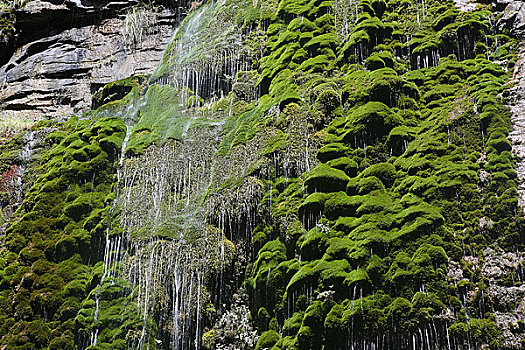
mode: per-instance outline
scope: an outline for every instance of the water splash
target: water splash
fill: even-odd
[[[171,85],[181,92],[181,100],[184,105],[200,106],[201,102],[197,96],[206,99],[214,96],[219,97],[231,90],[235,78],[238,72],[249,70],[248,49],[243,44],[243,33],[234,19],[236,13],[241,10],[241,4],[230,2],[222,1],[205,4],[188,17],[176,32],[171,42],[166,49],[161,63],[149,81]]]
[[[335,32],[342,40],[346,40],[349,36],[356,25],[359,13],[358,8],[358,1],[352,0],[336,0],[332,2],[333,6],[335,26]]]

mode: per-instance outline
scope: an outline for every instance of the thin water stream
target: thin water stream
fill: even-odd
[[[151,78],[148,89],[155,91],[167,87],[178,93],[173,100],[173,113],[169,115],[167,125],[182,125],[179,141],[170,140],[161,145],[151,147],[139,157],[126,158],[126,149],[135,136],[133,128],[129,125],[122,145],[117,173],[117,195],[112,212],[117,215],[118,230],[111,226],[106,233],[103,268],[99,291],[106,284],[127,284],[142,322],[141,331],[130,346],[134,349],[147,349],[152,336],[160,349],[199,349],[202,335],[203,305],[222,298],[213,296],[209,286],[214,276],[219,275],[232,257],[234,247],[224,236],[223,230],[207,224],[206,217],[209,204],[204,200],[212,187],[218,182],[214,180],[215,155],[220,143],[220,135],[224,122],[206,118],[194,108],[200,104],[200,97],[208,97],[222,89],[231,89],[231,84],[224,77],[235,76],[240,69],[247,69],[247,63],[241,60],[242,38],[233,22],[223,21],[222,29],[211,36],[217,41],[210,43],[210,26],[225,5],[224,1],[207,3],[189,15],[176,31],[157,70]],[[128,106],[124,107],[121,114],[127,122],[136,122],[151,109],[151,93],[135,97]],[[97,291],[94,296],[96,307],[94,318],[96,324],[99,320],[101,296]],[[89,345],[96,345],[101,329],[93,328]],[[157,330],[151,329],[151,320],[155,321]],[[230,2],[228,6],[239,6]]]

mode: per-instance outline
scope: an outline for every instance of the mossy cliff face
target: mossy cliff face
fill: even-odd
[[[14,208],[7,217],[0,262],[0,345],[10,349],[421,349],[518,349],[523,347],[523,249],[524,241],[523,213],[518,204],[518,180],[508,136],[512,126],[509,110],[505,106],[509,77],[517,61],[514,50],[518,40],[498,22],[501,16],[493,4],[478,4],[474,11],[461,12],[450,2],[307,0],[231,1],[209,2],[191,12],[173,37],[153,77],[133,77],[111,83],[94,96],[97,109],[63,123],[36,124],[40,150],[22,179],[21,205],[3,185],[2,207]],[[29,143],[21,136],[6,143],[2,177],[9,181],[17,153]]]
[[[357,2],[356,11],[342,2],[336,2],[335,13],[327,2],[280,2],[268,28],[268,43],[261,64],[261,88],[278,102],[284,114],[292,106],[316,110],[322,123],[309,122],[323,141],[317,153],[318,164],[296,180],[274,178],[265,204],[271,213],[266,224],[260,223],[252,240],[259,250],[249,279],[254,310],[261,319],[259,349],[432,348],[520,347],[520,339],[510,339],[501,333],[507,326],[500,316],[516,308],[486,302],[487,291],[503,284],[516,270],[491,281],[471,259],[485,259],[484,248],[492,245],[513,251],[523,246],[522,220],[518,204],[511,146],[507,138],[510,128],[509,114],[500,97],[516,59],[510,54],[515,41],[502,33],[494,34],[491,7],[479,5],[478,11],[464,13],[445,3]],[[459,266],[463,274],[458,278],[451,278],[451,266]],[[315,91],[317,96],[309,101],[303,91]],[[340,31],[347,18],[354,19],[344,31]],[[513,318],[515,332],[519,333],[519,322]],[[519,304],[523,294],[514,299]]]
[[[23,203],[14,215],[12,223],[7,229],[3,240],[2,273],[2,343],[9,348],[29,348],[74,349],[78,339],[75,319],[81,308],[81,304],[96,283],[96,277],[88,266],[92,260],[101,259],[99,248],[103,233],[102,213],[108,209],[112,199],[114,166],[126,127],[120,119],[108,119],[95,122],[73,118],[64,124],[54,125],[55,130],[47,135],[44,141],[45,149],[39,160],[40,165],[34,172],[39,175],[26,193]]]

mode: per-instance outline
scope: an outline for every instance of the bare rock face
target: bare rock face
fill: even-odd
[[[509,29],[512,35],[516,37],[521,39],[525,39],[525,2],[518,0],[499,0],[497,5],[501,5],[505,6],[501,23]]]
[[[173,11],[160,7],[152,8],[132,8],[134,1],[119,2],[74,0],[68,1],[36,0],[30,2],[16,14],[17,19],[16,24],[19,39],[18,46],[7,63],[0,68],[0,114],[5,113],[23,116],[43,116],[47,117],[68,116],[87,110],[91,107],[91,95],[102,86],[110,82],[134,75],[147,75],[152,73],[161,58],[165,46],[172,36],[174,27],[181,17]]]
[[[518,175],[519,206],[525,211],[525,6],[524,2],[513,1],[509,3],[505,9],[503,20],[517,37],[521,39],[519,43],[516,62],[511,80],[511,86],[507,97],[508,107],[511,112],[512,130],[509,136],[513,146],[513,152],[517,159],[515,167]],[[499,309],[495,314],[497,324],[501,327],[506,346],[518,348],[525,338],[525,331],[523,321],[525,317],[525,283],[513,283],[516,285],[508,287],[492,284],[488,291],[489,295],[498,302]],[[523,282],[524,276],[523,266],[525,259],[525,255],[509,253],[503,254],[495,254],[491,251],[487,260],[493,262],[485,272],[492,281],[500,276],[496,276],[510,270],[514,267],[517,277]]]
[[[486,290],[482,291],[477,288],[468,291],[465,297],[465,301],[473,301],[476,295],[481,296],[479,307],[489,306],[495,318],[496,323],[501,331],[501,346],[505,349],[519,349],[525,338],[525,330],[523,322],[525,318],[525,290],[524,275],[525,253],[519,252],[506,252],[497,247],[485,249],[481,257],[464,256],[463,259],[478,278],[486,280]],[[448,276],[449,280],[457,285],[476,282],[471,278],[467,278],[457,262],[449,261]]]
[[[487,293],[487,297],[494,308],[494,314],[498,325],[502,331],[504,340],[503,345],[507,348],[519,348],[525,336],[520,321],[525,318],[525,284],[523,284],[523,265],[525,261],[525,254],[519,252],[515,253],[488,248],[484,252],[484,263],[481,267],[481,275],[488,278],[489,282]]]
[[[454,4],[459,10],[464,11],[472,11],[476,9],[477,5],[475,0],[454,0]]]
[[[494,313],[496,322],[502,331],[503,345],[507,348],[520,348],[525,340],[525,326],[522,322],[525,318],[525,287],[523,266],[525,262],[525,254],[518,252],[506,252],[496,249],[485,249],[484,254],[484,264],[481,269],[481,275],[488,278],[489,284],[487,294],[495,309]],[[512,130],[508,136],[512,144],[512,151],[517,160],[515,166],[518,177],[519,206],[525,211],[525,2],[513,0],[498,0],[497,5],[503,8],[503,15],[500,21],[500,29],[507,28],[513,36],[518,39],[517,58],[511,77],[509,90],[505,94],[508,108],[511,112]]]
[[[206,332],[203,337],[203,349],[228,350],[238,350],[253,349],[258,340],[257,331],[252,328],[251,323],[251,315],[247,303],[247,296],[244,289],[233,295],[233,303],[228,311],[226,311],[212,329]]]
[[[513,146],[513,154],[517,157],[516,168],[519,181],[518,188],[521,209],[525,209],[525,43],[522,41],[518,51],[518,59],[515,65],[513,75],[511,81],[511,87],[509,90],[509,95],[507,99],[509,108],[512,113],[511,119],[513,124],[511,133],[508,134]]]

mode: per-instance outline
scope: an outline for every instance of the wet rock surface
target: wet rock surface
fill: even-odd
[[[491,280],[502,279],[509,270],[515,269],[517,278],[522,281],[515,286],[505,287],[498,285],[491,285],[488,290],[489,295],[504,311],[495,311],[496,323],[501,326],[506,346],[518,348],[525,338],[523,323],[525,316],[525,284],[523,284],[523,264],[525,260],[523,253],[511,253],[499,254],[490,250],[490,259],[486,262],[484,272]],[[518,177],[518,183],[519,203],[521,208],[525,210],[525,45],[524,41],[525,35],[525,2],[513,1],[506,6],[503,19],[504,23],[510,26],[512,32],[520,39],[517,51],[517,59],[510,82],[511,85],[507,99],[513,127],[509,137],[512,143],[513,153],[517,159],[515,166]],[[514,276],[511,276],[514,283]]]
[[[520,197],[520,205],[523,209],[525,205],[525,44],[522,42],[518,50],[518,59],[516,63],[511,81],[512,86],[509,90],[508,103],[508,107],[512,113],[511,119],[513,125],[513,129],[509,136],[513,145],[513,152],[517,159],[516,166],[519,182],[518,189]]]
[[[480,270],[482,276],[488,278],[489,284],[487,291],[488,302],[493,303],[495,320],[502,332],[503,346],[510,348],[520,348],[525,340],[525,335],[522,322],[525,318],[525,284],[523,284],[523,266],[525,259],[525,254],[518,252],[508,252],[489,248],[484,251],[484,262]],[[519,1],[498,1],[496,5],[503,10],[503,15],[500,21],[500,30],[507,28],[513,36],[518,39],[517,58],[509,83],[510,87],[505,96],[507,100],[507,105],[511,113],[512,130],[509,135],[512,146],[512,151],[516,158],[515,168],[517,173],[518,182],[519,206],[525,210],[525,42],[525,2]]]
[[[454,5],[459,9],[462,11],[472,11],[476,9],[476,2],[473,0],[454,0]]]
[[[502,25],[508,28],[513,35],[521,39],[525,39],[525,2],[521,1],[507,0],[501,0],[497,2],[497,6],[504,7],[503,16],[501,20]]]
[[[248,305],[247,295],[242,290],[233,295],[233,303],[230,309],[224,313],[218,322],[214,325],[213,329],[204,334],[203,339],[203,345],[205,349],[226,350],[230,350],[253,349],[258,339],[257,332],[251,326],[252,321],[250,312]]]
[[[481,307],[489,307],[501,332],[501,344],[504,348],[513,349],[518,349],[523,343],[525,336],[522,323],[525,318],[525,285],[523,281],[523,266],[525,262],[525,254],[520,252],[506,252],[498,248],[488,248],[484,250],[481,259],[470,256],[463,257],[464,262],[468,263],[470,268],[479,279],[486,279],[486,290],[475,289],[467,292],[465,296],[465,302],[471,301],[476,298],[482,298]],[[448,278],[455,284],[464,286],[473,281],[472,277],[467,278],[457,262],[449,261]]]
[[[21,205],[25,195],[34,182],[41,154],[46,145],[45,138],[55,129],[51,127],[44,127],[34,131],[27,131],[20,137],[5,145],[0,145],[0,165],[0,236],[4,235],[9,222],[14,216],[16,211]]]
[[[484,250],[484,263],[481,268],[481,275],[488,278],[490,282],[487,291],[487,302],[493,304],[496,321],[502,332],[503,340],[503,345],[508,348],[519,348],[525,338],[523,331],[520,324],[525,318],[525,284],[523,284],[523,264],[525,261],[525,254],[521,253],[504,252],[500,250],[489,249]]]
[[[98,1],[90,3],[81,0],[74,2],[31,1],[22,9],[17,12],[16,26],[20,39],[15,50],[7,63],[0,67],[0,107],[3,111],[12,115],[67,116],[81,112],[91,107],[91,95],[105,84],[134,75],[151,74],[162,56],[163,49],[173,33],[173,28],[181,17],[172,11],[160,8],[143,8],[154,21],[134,24],[141,33],[140,42],[131,41],[124,35],[126,15],[135,2],[118,2]],[[155,24],[144,29],[145,24]]]

